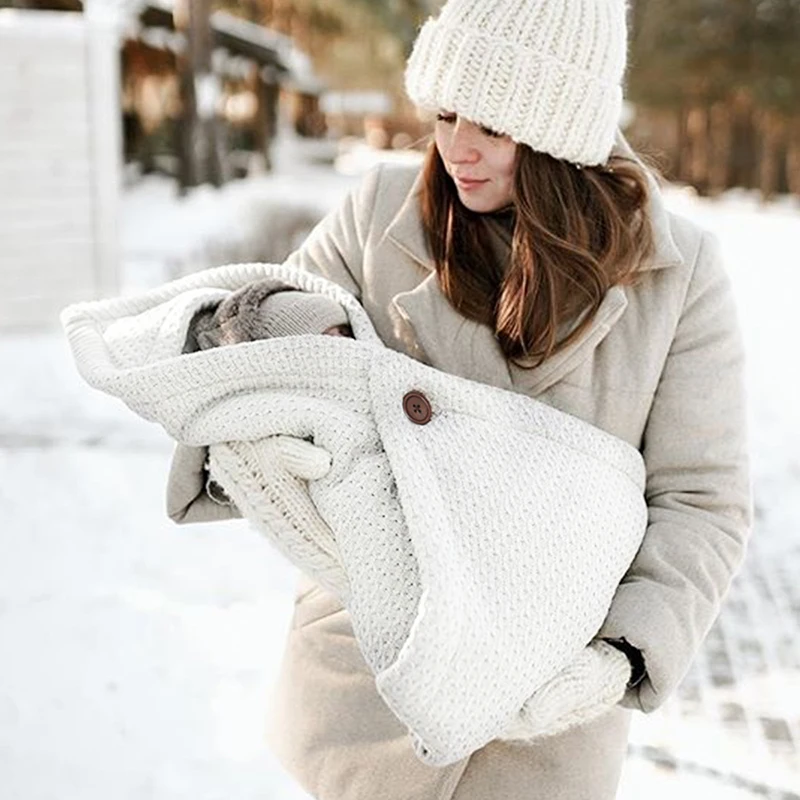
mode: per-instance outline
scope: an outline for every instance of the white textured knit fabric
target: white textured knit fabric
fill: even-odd
[[[406,91],[413,102],[421,108],[454,112],[552,156],[582,165],[604,164],[610,155],[620,115],[627,43],[625,0],[449,0],[437,18],[428,20],[419,33],[406,69]]]
[[[339,587],[358,641],[384,701],[409,730],[419,758],[439,766],[460,759],[508,730],[531,695],[575,660],[600,627],[617,586],[640,545],[646,524],[643,462],[635,448],[597,428],[528,397],[440,372],[382,345],[366,313],[352,296],[326,279],[284,266],[236,265],[199,273],[140,296],[71,306],[61,315],[80,371],[90,384],[123,399],[137,414],[160,423],[175,439],[190,445],[210,445],[213,475],[243,512],[304,569]],[[248,282],[269,277],[302,290],[327,294],[346,307],[355,338],[301,335],[182,354],[191,316]],[[330,468],[318,462],[306,484],[298,479],[277,496],[269,443],[282,435],[307,440],[331,455]],[[424,393],[434,412],[428,424],[416,425],[405,416],[402,397],[412,389]],[[297,500],[305,485],[311,502]]]

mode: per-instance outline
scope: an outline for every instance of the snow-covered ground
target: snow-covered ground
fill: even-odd
[[[300,800],[304,797],[263,744],[270,697],[292,608],[295,571],[243,524],[177,527],[165,519],[163,500],[171,445],[165,434],[109,398],[91,391],[77,377],[59,331],[33,335],[0,337],[0,501],[0,798],[11,800],[256,800]],[[800,208],[790,200],[763,207],[748,193],[732,193],[712,203],[680,190],[668,191],[669,205],[719,234],[737,295],[748,353],[755,480],[759,507],[760,552],[800,562],[800,367],[796,305],[800,290]],[[357,147],[334,168],[305,163],[288,144],[276,175],[238,182],[218,192],[203,188],[180,201],[169,182],[150,178],[126,191],[123,236],[125,259],[123,291],[132,292],[199,265],[250,235],[254,215],[277,205],[320,213],[340,199],[376,155]],[[631,758],[620,795],[627,798],[688,796],[731,800],[763,793],[720,783],[711,775],[677,771],[670,778],[645,759]],[[637,747],[647,747],[651,729],[646,725],[634,733]],[[776,784],[788,792],[796,756]],[[693,728],[699,739],[717,735],[709,724]]]

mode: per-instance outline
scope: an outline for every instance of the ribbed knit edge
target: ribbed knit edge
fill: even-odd
[[[282,280],[300,290],[323,293],[336,301],[347,310],[354,335],[360,341],[383,346],[367,314],[354,296],[333,282],[302,269],[281,264],[248,263],[228,265],[184,277],[130,298],[122,297],[71,304],[61,312],[60,318],[81,375],[92,387],[104,389],[112,385],[131,370],[121,370],[114,362],[104,339],[105,329],[120,318],[137,315],[193,290],[198,290],[194,311],[213,305],[247,283],[266,278]],[[228,356],[220,349],[223,361]]]
[[[540,152],[584,166],[604,165],[611,153],[622,106],[622,89],[617,83],[602,80],[595,75],[552,57],[518,46],[512,49],[507,41],[479,31],[444,27],[440,20],[429,20],[422,28],[406,70],[406,92],[415,105],[426,110],[444,109],[510,137]]]

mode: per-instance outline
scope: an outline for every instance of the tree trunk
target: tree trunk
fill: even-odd
[[[708,189],[709,162],[708,109],[703,105],[697,104],[690,110],[687,119],[687,135],[690,145],[689,182],[702,194],[706,194]]]
[[[757,142],[754,119],[755,115],[753,99],[749,91],[740,89],[735,91],[731,99],[732,126],[731,133],[732,138],[731,145],[729,184],[732,186],[747,188],[754,188],[757,183],[756,170],[758,162]]]
[[[677,143],[674,161],[675,167],[675,179],[680,182],[688,182],[689,178],[690,148],[690,142],[687,133],[687,111],[685,107],[681,106],[676,110],[677,122]]]
[[[758,118],[758,125],[761,141],[761,154],[759,172],[759,185],[762,201],[766,202],[776,195],[779,165],[779,153],[785,128],[784,120],[777,114],[771,111],[762,111]]]
[[[732,126],[731,109],[727,100],[713,105],[710,111],[711,147],[710,152],[708,181],[709,193],[713,195],[720,194],[730,186],[730,173],[732,138]]]
[[[800,117],[794,117],[791,122],[789,129],[787,151],[786,169],[789,192],[800,198]]]

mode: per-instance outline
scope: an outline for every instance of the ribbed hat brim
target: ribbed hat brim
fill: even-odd
[[[559,60],[473,29],[444,25],[440,19],[431,19],[422,27],[406,69],[406,91],[413,102],[422,109],[444,109],[509,136],[514,140],[561,159],[586,166],[605,163],[610,155],[621,111],[622,91],[619,83],[605,81],[584,70],[577,69]]]

